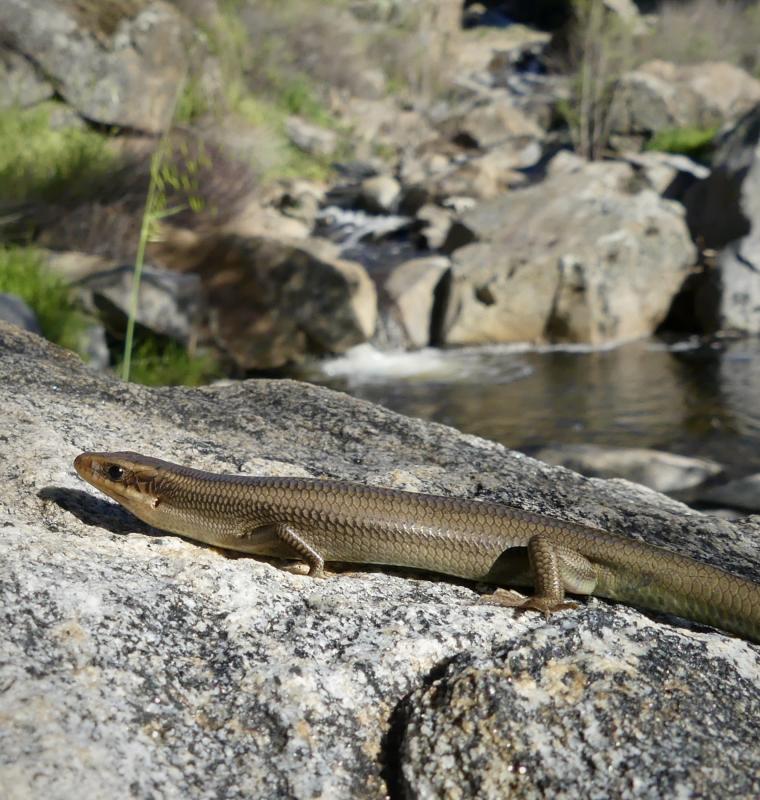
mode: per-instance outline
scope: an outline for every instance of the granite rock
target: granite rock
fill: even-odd
[[[71,460],[84,449],[132,449],[218,472],[342,477],[379,485],[501,501],[646,539],[759,579],[757,520],[739,524],[712,519],[633,483],[586,478],[527,458],[493,443],[320,388],[288,381],[257,380],[197,389],[147,389],[88,371],[73,355],[0,322],[0,781],[6,797],[337,798],[401,796],[504,797],[507,787],[524,797],[558,796],[757,795],[760,755],[756,734],[760,656],[756,645],[683,621],[597,600],[549,618],[478,603],[478,586],[389,569],[360,569],[320,581],[250,557],[234,557],[150,529],[76,478]]]
[[[152,133],[162,132],[170,122],[178,90],[188,65],[191,28],[184,16],[163,0],[126,0],[97,3],[68,0],[4,0],[0,7],[0,29],[12,48],[24,56],[54,85],[57,92],[85,118],[106,125],[115,125]]]

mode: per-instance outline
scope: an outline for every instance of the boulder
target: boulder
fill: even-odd
[[[684,219],[683,208],[647,189],[632,195],[624,191],[632,182],[633,172],[627,164],[586,164],[550,177],[539,184],[484,202],[462,215],[458,225],[453,226],[443,250],[453,251],[451,275],[438,340],[448,346],[522,341],[543,342],[583,342],[595,345],[650,335],[666,315],[672,299],[690,271],[696,256]]]
[[[709,168],[696,162],[684,155],[655,151],[650,151],[639,153],[624,153],[620,155],[620,159],[630,164],[634,169],[638,177],[642,178],[646,186],[652,189],[662,196],[669,199],[682,200],[685,194],[697,181],[702,180],[708,176],[710,172]]]
[[[313,220],[309,220],[306,212],[303,219],[296,214],[286,213],[261,202],[256,196],[242,202],[240,210],[224,222],[221,228],[225,233],[243,237],[256,236],[264,236],[270,238],[292,240],[308,238]],[[174,231],[168,235],[202,238],[202,235],[188,229]],[[299,208],[306,210],[306,202]],[[298,208],[294,203],[289,209]],[[317,206],[314,219],[319,210]]]
[[[337,134],[333,131],[296,116],[291,116],[286,120],[285,127],[286,134],[293,145],[312,156],[323,157],[329,157],[335,152],[338,142]]]
[[[191,273],[183,274],[149,265],[144,265],[139,286],[136,323],[154,334],[168,337],[186,345],[195,338],[204,312],[204,304],[199,276]],[[134,267],[130,265],[122,265],[112,269],[91,274],[77,281],[75,285],[80,301],[85,308],[101,320],[109,332],[119,337],[124,336],[131,307]]]
[[[54,90],[52,86],[29,59],[18,53],[0,47],[0,110],[16,107],[26,107],[54,97]]]
[[[389,213],[395,210],[401,191],[401,186],[396,179],[388,175],[377,175],[366,178],[362,181],[360,189],[359,202],[362,207],[371,213]]]
[[[191,238],[183,249],[178,242],[162,253],[162,261],[175,269],[199,274],[210,313],[209,336],[240,370],[269,369],[300,361],[308,354],[340,353],[370,338],[375,328],[377,316],[377,302],[374,284],[361,264],[340,258],[338,246],[321,239],[276,240],[263,236],[221,235]]]
[[[383,285],[383,293],[391,308],[391,312],[396,318],[405,333],[408,346],[416,349],[430,345],[432,319],[436,289],[442,277],[450,267],[449,259],[442,256],[433,256],[413,259],[401,263],[393,268]]]
[[[487,200],[499,196],[509,189],[514,188],[526,182],[526,176],[518,170],[535,165],[541,155],[541,147],[534,139],[513,140],[510,144],[496,147],[483,154],[456,159],[447,171],[428,183],[428,193],[441,204],[449,197],[469,197],[479,200]]]
[[[612,134],[628,135],[649,134],[666,129],[690,127],[709,128],[738,118],[760,100],[760,82],[741,69],[725,62],[702,63],[693,65],[679,65],[655,59],[624,75],[618,83],[611,121]]]
[[[448,237],[454,214],[449,210],[434,204],[427,203],[416,212],[416,220],[419,226],[417,234],[423,247],[432,250],[437,250],[442,246]]]
[[[434,129],[421,111],[406,107],[395,96],[386,96],[380,99],[369,99],[350,96],[336,98],[336,109],[351,128],[351,139],[355,152],[355,157],[361,159],[376,159],[381,152],[387,160],[392,160],[398,153],[417,148],[423,143],[436,138]]]
[[[170,123],[179,88],[187,69],[192,28],[186,18],[171,5],[161,0],[112,0],[102,3],[84,3],[73,0],[4,0],[0,5],[0,29],[10,46],[34,64],[55,86],[57,92],[84,117],[97,123],[154,133],[161,133]]]
[[[621,448],[584,444],[545,446],[532,453],[534,457],[551,464],[568,468],[590,477],[621,478],[641,484],[660,492],[667,493],[681,492],[698,486],[721,473],[723,469],[721,465],[711,460],[689,457],[658,450],[642,448]]]
[[[71,464],[81,450],[131,449],[214,472],[341,478],[378,486],[493,500],[641,538],[759,581],[756,523],[715,520],[630,482],[589,479],[538,462],[490,442],[309,384],[261,379],[208,387],[150,389],[94,373],[71,354],[0,322],[0,568],[2,727],[0,782],[8,798],[137,797],[311,798],[454,797],[750,797],[756,794],[760,667],[756,645],[668,616],[594,598],[550,617],[482,604],[478,585],[380,567],[362,567],[318,581],[276,562],[226,554],[149,528],[79,479]],[[536,732],[549,732],[537,747]]]
[[[16,295],[7,293],[0,293],[0,319],[6,322],[17,326],[27,331],[40,335],[42,334],[38,319],[33,309],[21,298]]]
[[[694,185],[686,194],[684,200],[693,237],[704,247],[719,251],[715,259],[715,267],[706,271],[695,293],[695,313],[703,330],[710,332],[728,330],[746,333],[760,333],[760,160],[757,153],[760,140],[760,104],[721,138],[714,155],[711,173],[706,179]]]
[[[698,494],[697,499],[702,502],[721,507],[735,509],[755,514],[760,513],[760,474],[755,474],[733,480],[721,485],[713,486],[703,490]]]
[[[517,107],[506,90],[497,89],[488,93],[458,107],[437,126],[442,135],[465,147],[484,150],[499,146],[517,139],[522,143],[527,139],[542,141],[545,135],[539,124],[527,116]]]

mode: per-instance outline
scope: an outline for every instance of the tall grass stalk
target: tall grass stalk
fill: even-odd
[[[133,272],[129,314],[127,324],[124,348],[124,355],[121,373],[122,380],[129,381],[131,366],[135,324],[139,303],[139,293],[146,247],[154,226],[155,220],[154,216],[158,191],[158,177],[165,150],[165,139],[163,139],[151,157],[149,186],[144,210],[141,221],[141,225]]]
[[[166,209],[164,189],[165,181],[162,175],[164,162],[169,150],[169,139],[179,103],[185,88],[185,80],[179,82],[175,95],[170,122],[151,158],[148,191],[142,217],[137,250],[135,258],[131,289],[130,306],[125,338],[121,377],[125,382],[129,381],[132,359],[136,318],[139,306],[140,285],[144,264],[146,247],[154,232],[156,224],[161,219],[179,211],[181,207]]]

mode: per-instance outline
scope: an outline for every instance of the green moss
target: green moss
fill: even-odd
[[[116,159],[109,148],[106,136],[84,127],[66,128],[54,131],[50,126],[50,115],[56,104],[47,103],[28,110],[12,109],[0,111],[0,199],[15,202],[33,199],[52,201],[65,195],[71,197],[83,193],[92,181],[108,173],[115,165]]]
[[[18,295],[35,311],[41,328],[46,338],[60,345],[76,351],[79,346],[82,335],[88,324],[88,318],[77,309],[67,285],[60,277],[45,269],[40,254],[32,247],[0,247],[0,292]]]
[[[706,128],[686,127],[661,130],[654,135],[646,145],[646,149],[686,155],[699,160],[709,155],[715,137],[718,131],[718,126]]]
[[[130,380],[144,385],[155,386],[183,385],[190,386],[204,385],[221,376],[221,370],[213,358],[208,355],[190,354],[184,346],[174,340],[166,340],[155,337],[149,337],[141,340],[135,347],[131,361]],[[117,364],[117,370],[121,372],[121,364]]]

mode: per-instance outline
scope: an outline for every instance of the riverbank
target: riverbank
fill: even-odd
[[[257,374],[344,352],[366,341],[383,350],[513,343],[606,345],[670,330],[688,334],[759,333],[754,182],[760,91],[753,49],[741,45],[757,21],[747,10],[714,5],[735,46],[697,55],[665,43],[664,31],[687,30],[694,20],[668,6],[646,17],[631,3],[562,4],[563,14],[456,3],[335,3],[327,17],[321,5],[303,0],[268,5],[113,0],[101,15],[68,0],[18,1],[0,11],[8,37],[4,59],[13,96],[0,98],[0,242],[0,277],[7,262],[29,259],[71,286],[73,302],[91,318],[76,346],[105,369],[124,369],[124,341],[134,330],[134,366],[179,354],[187,359],[187,382]],[[62,47],[53,22],[77,32],[75,47]],[[129,271],[145,255],[142,284],[133,295]],[[35,287],[16,283],[9,289],[35,305]],[[150,60],[161,51],[161,69]]]

